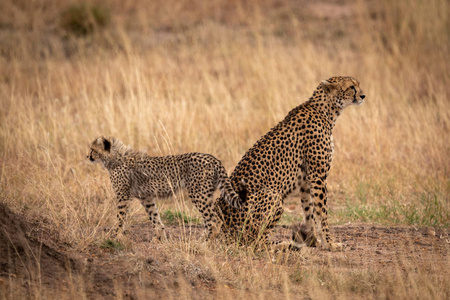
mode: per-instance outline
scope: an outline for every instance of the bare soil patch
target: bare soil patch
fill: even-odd
[[[69,269],[77,270],[79,266],[78,262],[71,258],[67,255],[56,250],[37,240],[29,235],[32,226],[22,218],[13,212],[3,204],[0,203],[0,277],[1,275],[0,283],[3,285],[9,280],[16,280],[21,284],[28,289],[35,285],[59,286]]]
[[[30,235],[31,225],[4,205],[0,205],[0,278],[1,292],[5,297],[9,288],[23,287],[23,296],[30,296],[37,289],[46,295],[56,295],[62,291],[76,295],[81,292],[89,298],[110,298],[120,295],[126,299],[135,299],[143,297],[156,298],[174,295],[188,286],[196,291],[198,298],[209,298],[214,296],[219,284],[213,275],[195,265],[180,265],[180,261],[175,258],[177,253],[167,252],[167,245],[179,245],[180,249],[190,244],[195,248],[202,244],[201,239],[203,227],[199,225],[185,226],[167,225],[169,239],[166,243],[154,239],[148,223],[135,224],[130,227],[125,238],[130,246],[124,250],[106,249],[94,244],[84,253],[73,253],[65,244],[55,248],[48,246]],[[333,227],[335,238],[344,244],[346,251],[334,253],[315,248],[304,248],[281,262],[275,259],[271,262],[284,264],[287,268],[300,265],[306,268],[320,268],[331,265],[335,268],[345,270],[372,269],[382,273],[387,272],[409,271],[409,266],[419,266],[431,274],[441,272],[440,276],[449,276],[448,269],[450,242],[448,229],[404,227],[389,227],[366,224],[348,224]],[[290,234],[288,229],[278,226],[273,237],[277,239],[289,239]],[[203,256],[202,251],[194,250],[196,256]],[[262,259],[260,263],[270,263],[270,260]],[[435,269],[443,264],[444,268]],[[442,270],[448,273],[442,274]]]

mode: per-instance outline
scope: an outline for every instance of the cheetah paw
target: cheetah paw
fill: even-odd
[[[326,249],[332,252],[338,252],[343,251],[343,244],[341,243],[331,243],[327,245],[326,244],[325,249]]]

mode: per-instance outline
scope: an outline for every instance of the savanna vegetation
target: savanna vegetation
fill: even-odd
[[[447,0],[389,0],[258,1],[144,0],[110,1],[2,0],[0,6],[0,202],[30,224],[29,236],[82,262],[87,259],[99,269],[111,264],[116,266],[108,272],[118,274],[100,289],[86,283],[89,272],[82,268],[67,271],[63,281],[43,283],[40,267],[23,278],[1,265],[0,295],[4,298],[26,297],[35,299],[92,297],[97,294],[107,298],[273,298],[300,299],[344,298],[447,299],[450,295],[448,240],[450,185],[450,65],[450,8]],[[339,254],[324,253],[320,248],[285,254],[254,253],[245,248],[221,243],[205,244],[197,236],[202,220],[184,195],[158,203],[164,221],[173,232],[168,242],[152,240],[145,212],[136,200],[130,211],[128,221],[132,234],[113,240],[108,230],[116,221],[115,200],[106,171],[86,161],[88,144],[99,135],[115,136],[135,148],[147,151],[150,155],[164,155],[195,151],[212,154],[222,160],[229,173],[250,146],[295,107],[308,99],[320,81],[335,75],[350,75],[359,80],[367,98],[362,106],[347,108],[334,129],[335,154],[328,184],[331,227],[358,224],[397,228],[417,229],[434,237],[423,263],[411,253],[417,250],[408,239],[390,265],[360,263],[373,256],[372,247],[352,257],[350,248]],[[286,211],[281,223],[288,225],[302,219],[299,200],[294,195],[285,201]],[[12,261],[21,255],[17,250],[10,255]],[[40,265],[38,254],[30,264]]]

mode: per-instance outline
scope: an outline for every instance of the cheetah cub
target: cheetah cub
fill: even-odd
[[[115,230],[116,232],[122,228],[125,214],[131,199],[136,198],[140,200],[149,216],[152,225],[156,230],[158,238],[165,237],[164,225],[161,220],[156,206],[155,199],[169,197],[183,189],[187,190],[189,197],[202,215],[206,226],[206,240],[215,238],[220,231],[222,223],[214,210],[213,192],[219,187],[221,191],[221,197],[224,197],[231,206],[238,207],[240,201],[238,195],[231,186],[230,181],[220,160],[209,154],[195,153],[157,157],[150,156],[140,151],[133,150],[114,137],[99,137],[92,142],[87,158],[94,163],[101,162],[109,172],[112,185],[117,197],[118,217],[119,222]]]

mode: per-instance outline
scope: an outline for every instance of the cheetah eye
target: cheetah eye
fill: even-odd
[[[349,87],[356,93],[356,89],[355,86],[354,87],[353,85]]]

